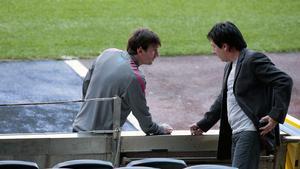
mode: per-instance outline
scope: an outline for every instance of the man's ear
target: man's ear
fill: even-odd
[[[224,43],[222,46],[223,49],[228,52],[230,51],[230,48],[228,44]]]
[[[142,47],[138,47],[140,48],[137,48],[137,54],[139,55],[143,52],[143,48]]]

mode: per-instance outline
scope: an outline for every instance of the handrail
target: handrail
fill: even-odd
[[[73,100],[57,101],[40,102],[31,102],[15,103],[8,103],[0,104],[0,107],[4,107],[17,106],[22,106],[39,105],[44,105],[57,104],[72,103],[81,102],[98,101],[107,101],[116,99],[118,97],[112,97],[110,98],[97,98],[85,99]]]

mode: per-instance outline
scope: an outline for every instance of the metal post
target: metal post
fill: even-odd
[[[115,96],[113,102],[113,130],[112,147],[112,162],[113,162],[115,167],[117,167],[119,166],[120,150],[120,141],[121,137],[120,136],[121,130],[120,126],[121,112],[121,98],[117,96]]]
[[[279,147],[276,154],[274,164],[274,169],[284,169],[285,167],[286,159],[287,147],[287,143],[285,142],[283,142]]]

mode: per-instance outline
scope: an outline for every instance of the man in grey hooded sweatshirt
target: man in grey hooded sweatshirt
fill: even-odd
[[[145,93],[146,83],[144,75],[139,69],[139,65],[151,65],[155,58],[159,56],[158,49],[161,45],[158,35],[148,29],[137,29],[128,40],[127,51],[112,48],[104,51],[102,53],[93,63],[86,76],[83,83],[83,96],[85,99],[100,98],[104,98],[118,96],[121,98],[121,127],[125,122],[131,111],[137,119],[143,131],[148,135],[170,134],[173,130],[171,126],[167,125],[159,125],[154,122],[153,121],[146,102]],[[103,130],[112,130],[113,121],[112,113],[113,109],[112,103],[108,101],[89,101],[83,103],[81,108],[75,119],[73,126],[73,131],[77,132],[80,131]]]

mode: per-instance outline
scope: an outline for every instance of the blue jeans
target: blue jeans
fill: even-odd
[[[258,132],[256,131],[244,131],[239,133],[233,134],[232,139],[232,150],[231,154],[232,160],[232,166],[241,169],[258,169],[260,154],[260,137]]]

